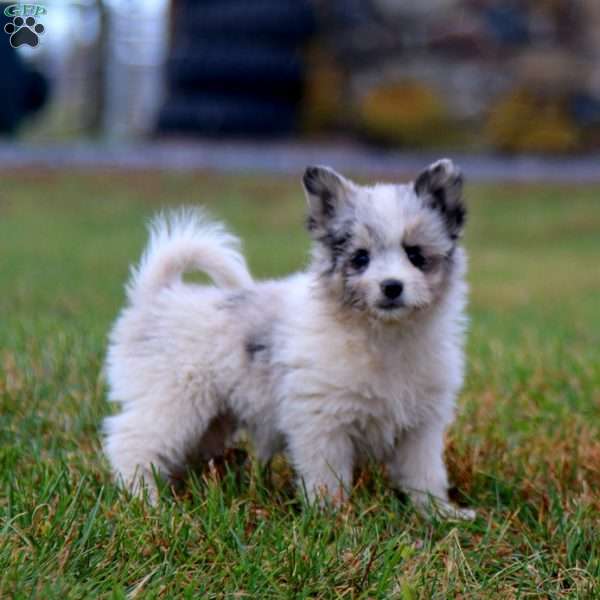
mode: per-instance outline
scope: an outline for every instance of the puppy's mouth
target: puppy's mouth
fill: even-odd
[[[373,305],[373,311],[375,316],[380,319],[386,321],[398,321],[403,320],[414,313],[415,307],[407,303],[402,299],[396,299],[392,300],[386,299],[382,299]]]
[[[405,308],[405,303],[401,299],[393,300],[389,300],[385,299],[387,300],[382,300],[377,303],[376,306],[379,309],[387,312],[391,312],[400,308]]]

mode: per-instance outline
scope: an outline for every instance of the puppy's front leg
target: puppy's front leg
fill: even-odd
[[[336,505],[344,502],[351,489],[353,469],[353,445],[347,434],[341,430],[333,432],[317,425],[304,423],[302,427],[291,432],[288,438],[290,457],[296,469],[300,485],[305,491],[309,502],[331,502]]]
[[[405,431],[396,449],[394,457],[388,464],[390,476],[394,485],[408,494],[418,510],[424,514],[433,511],[443,518],[454,519],[470,520],[475,518],[475,511],[468,509],[463,509],[455,506],[449,501],[447,492],[448,486],[447,472],[443,460],[444,438],[444,425],[440,420],[423,424],[419,427]]]

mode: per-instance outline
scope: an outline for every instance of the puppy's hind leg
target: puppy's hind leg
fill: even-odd
[[[203,450],[208,454],[217,452],[225,443],[226,432],[214,424],[219,415],[216,399],[205,398],[203,403],[189,397],[185,398],[180,397],[167,404],[163,402],[145,402],[125,407],[122,413],[107,418],[104,426],[106,435],[105,450],[117,480],[135,494],[143,494],[145,489],[151,502],[156,502],[158,495],[154,473],[171,482],[176,482],[192,464]]]

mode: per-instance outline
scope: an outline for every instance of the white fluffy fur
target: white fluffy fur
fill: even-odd
[[[447,477],[443,459],[443,432],[452,418],[455,398],[464,377],[462,348],[465,296],[465,256],[457,246],[453,274],[440,297],[426,310],[416,310],[395,320],[342,308],[330,290],[324,292],[323,277],[315,263],[306,271],[281,280],[253,282],[236,238],[195,210],[155,219],[149,245],[128,288],[129,302],[112,330],[107,360],[107,373],[111,399],[122,404],[121,412],[105,420],[105,450],[117,477],[134,491],[145,485],[152,497],[156,493],[152,470],[174,479],[198,459],[203,460],[222,452],[240,426],[248,432],[260,460],[268,461],[274,453],[285,449],[310,500],[325,494],[338,499],[351,489],[353,466],[369,457],[387,465],[392,483],[407,492],[420,508],[432,502],[441,513],[451,517],[471,517],[473,513],[450,506],[447,497]],[[416,202],[409,186],[399,186],[395,201],[386,187],[367,188],[381,217],[401,215],[404,205]],[[216,286],[203,286],[183,282],[180,275],[188,269],[209,273]],[[391,264],[404,278],[410,275],[406,260],[391,256]],[[442,236],[436,220],[432,236]]]
[[[224,288],[241,288],[253,284],[243,256],[239,252],[239,240],[227,232],[221,224],[209,221],[200,209],[181,209],[171,214],[158,216],[150,223],[150,241],[137,270],[133,270],[131,283],[128,287],[128,295],[131,302],[135,303],[137,298],[151,295],[168,285],[180,280],[183,273],[194,269],[206,272],[214,281],[217,286]]]

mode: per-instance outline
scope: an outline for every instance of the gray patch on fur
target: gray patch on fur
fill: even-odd
[[[364,310],[366,304],[364,299],[355,286],[352,285],[352,278],[354,274],[348,266],[349,265],[345,265],[341,272],[343,289],[342,294],[342,304],[348,308]]]
[[[248,291],[237,291],[227,295],[217,306],[217,308],[223,310],[234,309],[239,307],[247,303],[251,297],[252,293]]]
[[[344,221],[337,230],[330,229],[323,235],[317,241],[325,246],[329,250],[330,264],[321,274],[325,276],[331,275],[335,272],[340,260],[344,255],[352,239],[352,229],[353,225],[352,221]]]
[[[270,346],[267,333],[255,333],[248,336],[245,341],[244,348],[247,355],[250,361],[258,359],[260,354],[267,357]]]

